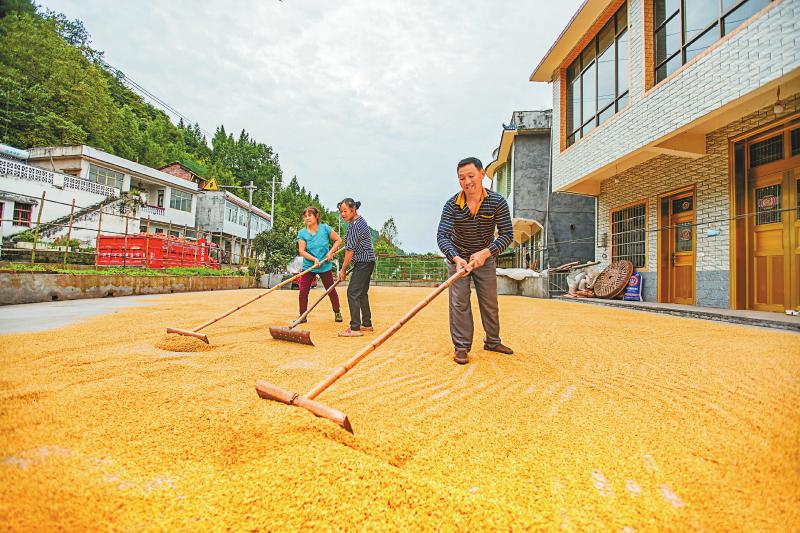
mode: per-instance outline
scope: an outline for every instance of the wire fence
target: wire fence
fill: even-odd
[[[379,256],[377,260],[373,279],[377,282],[441,282],[447,279],[448,271],[445,258],[441,256],[427,255],[423,256]]]
[[[6,191],[0,191],[21,201],[14,203],[13,213],[0,213],[0,261],[71,265],[122,266],[153,268],[188,267],[234,268],[253,264],[245,239],[218,232],[211,232],[169,221],[157,221],[135,215],[140,206],[127,205],[124,198],[111,197],[92,206],[77,205],[74,199],[69,203],[46,198],[46,191],[39,197]],[[60,206],[60,211],[69,213],[44,221],[42,214],[47,204],[51,207]]]

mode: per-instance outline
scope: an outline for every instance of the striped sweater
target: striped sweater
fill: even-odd
[[[511,219],[507,202],[500,194],[484,188],[484,196],[475,216],[469,211],[463,191],[452,197],[445,203],[437,231],[437,243],[443,254],[451,261],[457,256],[467,261],[472,254],[488,248],[494,257],[506,249],[514,239]],[[498,230],[495,238],[495,226]]]
[[[376,256],[373,248],[370,229],[363,217],[359,216],[349,224],[345,237],[345,249],[354,252],[353,261],[358,262],[372,262],[376,261]]]

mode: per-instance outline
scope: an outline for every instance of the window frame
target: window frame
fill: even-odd
[[[564,142],[565,148],[569,148],[626,107],[629,103],[630,87],[630,17],[628,10],[628,0],[624,0],[616,9],[576,55],[574,59],[565,67],[563,81],[565,85],[563,102],[564,108],[565,133]],[[601,109],[599,105],[600,72],[598,60],[601,55],[613,47],[614,90],[611,100]],[[589,69],[593,69],[593,86],[594,112],[591,118],[584,119],[584,77]],[[624,91],[620,92],[620,46],[625,46],[625,51],[627,67]],[[600,36],[610,23],[613,27],[611,44],[600,52]],[[580,94],[578,111],[573,110],[574,94],[571,87],[577,80]],[[583,57],[591,45],[593,56],[584,64]],[[572,130],[576,115],[578,116],[577,126]],[[607,114],[610,109],[614,113]],[[622,21],[624,12],[624,25]],[[570,77],[571,72],[575,73]]]
[[[171,188],[170,195],[170,208],[186,212],[191,212],[192,204],[192,195],[190,192],[179,190],[180,189]],[[188,207],[184,210],[184,203],[188,200]]]
[[[98,184],[108,186],[120,190],[122,190],[124,183],[124,173],[99,165],[93,163],[89,163],[89,169],[87,175],[87,181],[93,182]],[[99,177],[103,177],[103,181],[100,181]],[[114,183],[109,183],[110,179]]]
[[[643,271],[647,271],[649,262],[649,245],[648,240],[649,208],[647,199],[641,199],[625,204],[616,207],[609,210],[609,225],[610,257],[612,262],[622,259],[626,259],[632,262],[634,266],[634,270]],[[644,223],[642,230],[643,236],[642,244],[644,245],[642,254],[634,254],[643,256],[643,265],[638,265],[631,258],[633,254],[620,255],[616,253],[617,246],[615,243],[615,236],[624,232],[614,232],[614,215],[619,212],[634,208],[642,205],[644,209],[643,217]],[[627,243],[620,243],[619,246],[635,244],[639,242],[629,242]],[[625,230],[625,232],[640,231],[637,229]]]
[[[12,225],[20,227],[31,227],[32,220],[33,204],[20,202],[14,202],[14,205],[12,213]],[[27,219],[19,218],[17,213],[21,211],[19,206],[26,207],[27,209]]]
[[[708,2],[710,0],[678,0],[678,9],[663,20],[660,24],[656,26],[655,14],[658,12],[657,3],[666,3],[668,0],[648,0],[651,6],[653,18],[651,31],[652,45],[652,73],[654,85],[658,84],[669,77],[682,66],[688,63],[745,23],[747,19],[728,31],[725,31],[725,19],[735,11],[749,2],[759,0],[738,0],[732,5],[727,8],[723,8],[723,0],[717,0],[717,17],[710,23],[699,30],[690,40],[686,41],[686,1]],[[656,52],[657,40],[656,35],[662,28],[666,29],[666,25],[673,21],[676,17],[679,23],[680,31],[678,49],[657,63]],[[694,54],[691,58],[687,59],[687,50],[705,36],[709,31],[713,31],[715,25],[718,37],[702,50]],[[658,72],[661,67],[676,58],[680,58],[680,64],[671,72],[665,72],[660,80]],[[762,6],[759,10],[765,8],[776,0],[767,0],[767,6]]]

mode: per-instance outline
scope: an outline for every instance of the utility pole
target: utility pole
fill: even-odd
[[[270,224],[270,232],[273,229],[275,220],[274,212],[275,192],[275,176],[273,173],[272,182],[271,205],[270,215],[271,219]]]

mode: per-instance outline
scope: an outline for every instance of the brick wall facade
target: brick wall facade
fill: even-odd
[[[682,127],[799,68],[800,60],[800,0],[779,0],[771,4],[761,16],[741,27],[680,69],[665,81],[648,90],[645,72],[652,67],[646,63],[645,49],[647,18],[644,5],[651,0],[628,0],[630,53],[630,105],[572,146],[562,151],[561,138],[553,138],[553,190],[562,189],[633,151],[646,146]],[[561,108],[565,96],[559,70],[553,73],[553,131],[563,132],[563,115]]]
[[[612,209],[641,200],[647,203],[647,264],[645,268],[645,298],[649,301],[657,301],[656,274],[658,270],[657,249],[659,205],[659,196],[686,186],[694,185],[696,200],[696,297],[697,305],[729,307],[730,236],[729,167],[729,139],[772,122],[777,118],[769,106],[706,135],[708,155],[695,160],[672,156],[662,155],[623,172],[615,177],[602,182],[598,203],[596,259],[607,265],[611,259],[610,213]],[[800,95],[795,95],[784,101],[785,110],[781,117],[800,111]],[[719,235],[710,237],[707,233],[710,229],[719,230]]]
[[[197,182],[199,177],[187,169],[179,163],[172,163],[160,169],[163,172],[188,181],[193,182]]]

